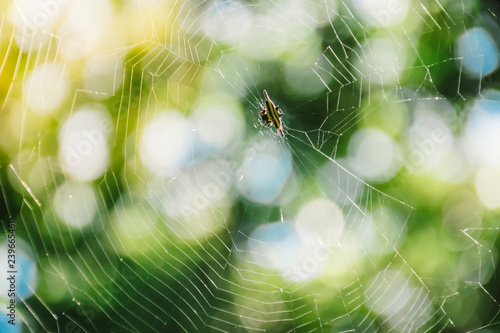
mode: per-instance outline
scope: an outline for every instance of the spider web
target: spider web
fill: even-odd
[[[254,332],[262,331],[333,332],[498,330],[500,310],[496,280],[498,224],[469,188],[473,167],[466,163],[460,144],[469,106],[478,99],[499,103],[488,89],[495,87],[495,79],[469,79],[453,45],[463,32],[482,23],[487,30],[497,25],[497,7],[462,1],[386,2],[377,6],[355,1],[128,1],[122,2],[15,1],[1,5],[0,60],[2,111],[2,170],[3,218],[17,221],[18,277],[17,331],[191,331]],[[283,111],[285,138],[258,123],[264,88]],[[435,128],[449,134],[423,161],[411,159]],[[423,191],[417,185],[424,180],[433,185]],[[467,304],[477,305],[475,312]]]

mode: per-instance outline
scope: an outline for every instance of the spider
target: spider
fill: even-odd
[[[281,122],[281,118],[283,114],[279,107],[272,102],[268,95],[264,89],[264,94],[266,99],[264,104],[264,108],[259,111],[259,115],[263,124],[266,126],[274,125],[274,126],[278,131],[284,138],[284,134],[281,127],[282,123]]]

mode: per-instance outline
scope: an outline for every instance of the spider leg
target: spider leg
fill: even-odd
[[[276,110],[278,111],[278,115],[281,116],[283,115],[283,113],[279,106],[276,106]]]
[[[267,114],[261,114],[261,118],[260,119],[263,124],[267,126],[270,124],[270,121]]]

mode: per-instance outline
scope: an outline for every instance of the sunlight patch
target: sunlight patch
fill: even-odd
[[[354,6],[363,19],[368,25],[384,27],[390,26],[401,23],[405,20],[408,12],[409,4],[409,0],[351,0]]]
[[[498,47],[493,39],[487,31],[482,28],[474,28],[465,32],[458,38],[456,52],[458,57],[462,59],[461,63],[469,75],[480,78],[490,74],[498,68],[500,54],[499,53]]]
[[[259,149],[249,148],[246,155],[240,170],[241,174],[237,187],[244,196],[251,201],[270,204],[280,193],[282,189],[291,173],[292,168],[290,152],[274,141],[270,140],[265,143],[265,148],[255,145]]]
[[[53,114],[62,104],[66,98],[70,87],[70,82],[66,71],[62,64],[48,63],[36,67],[30,74],[24,84],[23,90],[26,101],[32,111],[39,116],[43,116]]]
[[[397,251],[397,248],[406,240],[406,229],[405,222],[400,214],[394,209],[386,207],[373,210],[368,216],[359,215],[351,224],[351,229],[356,230],[354,236],[360,248],[367,254],[372,254],[381,255],[391,253]]]
[[[96,47],[104,36],[110,33],[109,27],[113,12],[113,7],[109,0],[73,0],[68,2],[66,18],[59,27],[58,32],[61,37],[72,42],[62,44],[62,52],[67,59],[76,59],[81,58],[93,52]],[[116,35],[114,40],[121,39],[120,35]],[[107,41],[111,43],[116,41]]]
[[[427,292],[423,286],[416,286],[411,280],[411,278],[405,276],[402,271],[397,271],[392,269],[388,269],[377,274],[367,285],[365,292],[365,298],[372,311],[386,318],[387,324],[393,329],[397,331],[404,332],[414,331],[425,324],[431,318],[432,304]]]
[[[97,211],[97,197],[94,189],[90,184],[71,182],[68,181],[59,186],[54,197],[55,210],[58,217],[69,226],[79,228],[87,226],[93,219]]]
[[[108,145],[108,141],[113,129],[113,123],[106,109],[100,105],[85,105],[79,109],[65,121],[61,128],[59,135],[59,156],[64,171],[68,175],[76,179],[88,181],[93,180],[103,175],[109,163],[110,155]]]
[[[9,278],[8,272],[12,272],[8,265],[8,258],[12,259],[12,257],[8,257],[9,244],[8,240],[5,240],[0,243],[0,267],[4,273],[4,277],[0,281],[0,299],[4,302],[9,302],[7,297],[9,293],[9,289],[13,290],[16,294],[17,300],[31,297],[36,289],[39,281],[38,267],[31,246],[27,244],[24,240],[17,238],[15,242],[16,247],[14,249],[16,256],[15,264],[17,268],[14,280]],[[9,310],[5,304],[2,307],[2,311]],[[12,288],[12,283],[14,283],[16,287]]]
[[[243,113],[240,106],[234,101],[227,99],[224,101],[212,103],[204,101],[200,101],[201,106],[194,120],[198,134],[207,145],[212,146],[217,150],[229,147],[240,141],[245,130],[243,118]]]
[[[366,180],[375,183],[382,183],[391,179],[397,172],[399,168],[400,152],[399,148],[392,138],[382,131],[373,129],[360,129],[350,139],[348,148],[350,158],[349,160],[357,175]]]
[[[254,17],[251,11],[250,11],[238,1],[213,1],[211,4],[209,9],[205,11],[202,22],[202,28],[212,39],[227,43],[233,43],[240,42],[252,26]]]
[[[144,129],[140,144],[140,156],[142,161],[147,168],[156,175],[165,176],[175,175],[178,169],[188,163],[192,148],[192,126],[182,115],[177,112],[163,112],[150,121]]]
[[[470,109],[465,135],[465,141],[467,152],[473,162],[478,162],[485,165],[500,166],[500,139],[500,108],[500,91],[489,90],[484,93],[483,98],[475,100]]]
[[[305,243],[336,245],[341,238],[345,222],[342,210],[333,202],[327,199],[321,198],[310,201],[301,208],[296,219],[295,225],[297,230],[297,234],[302,238]]]
[[[500,207],[500,167],[493,168],[491,167],[481,167],[477,173],[475,181],[475,187],[479,198],[485,206],[491,209],[496,209]]]
[[[100,56],[94,56],[86,60],[86,65],[82,72],[82,78],[84,81],[84,85],[85,89],[95,93],[94,98],[99,99],[103,99],[108,98],[114,94],[121,86],[123,78],[123,63],[119,60],[110,57]]]
[[[364,41],[361,49],[366,51],[359,51],[363,54],[362,58],[356,58],[355,63],[356,69],[369,75],[367,79],[362,81],[366,84],[372,84],[384,87],[397,84],[400,79],[402,72],[406,65],[408,55],[405,48],[395,43],[392,39],[386,38],[371,38]]]

